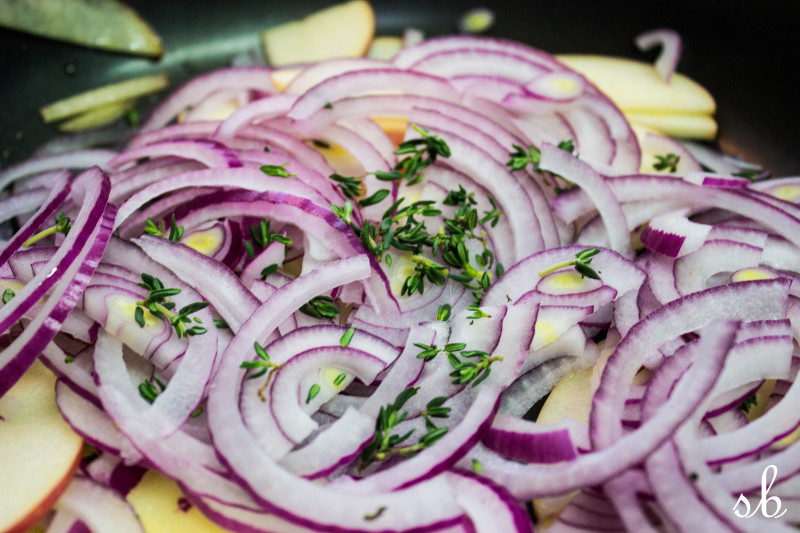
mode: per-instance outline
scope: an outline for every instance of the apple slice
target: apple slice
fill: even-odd
[[[124,4],[115,0],[25,0],[0,2],[0,25],[13,29],[45,37],[89,47],[160,58],[164,51],[160,38],[144,20],[134,11]]]
[[[361,57],[367,52],[375,31],[375,14],[370,4],[364,0],[354,0],[318,11],[298,21],[294,21],[271,28],[261,33],[267,59],[272,66],[281,66],[299,63],[314,62],[337,57]]]
[[[63,132],[73,132],[102,127],[116,120],[132,109],[135,103],[132,99],[128,101],[116,102],[98,107],[82,113],[59,124],[58,129]]]
[[[128,502],[132,505],[144,528],[147,533],[163,533],[182,532],[205,533],[222,533],[226,531],[210,521],[197,509],[191,506],[185,498],[183,493],[176,483],[155,470],[149,470],[127,496]]]
[[[131,101],[136,98],[159,91],[167,87],[169,83],[167,75],[162,73],[156,75],[146,76],[108,85],[81,93],[72,96],[47,105],[40,108],[40,115],[45,123],[57,121],[108,105]]]
[[[56,406],[54,389],[56,379],[38,360],[0,400],[0,515],[0,531],[8,533],[20,533],[37,523],[67,488],[79,464],[82,450],[82,441],[62,418]]]
[[[613,100],[622,110],[638,112],[654,112],[688,114],[711,114],[715,112],[716,104],[709,92],[695,81],[677,72],[668,84],[658,74],[652,64],[617,57],[588,55],[560,55],[556,57],[571,68],[583,74]]]
[[[389,61],[402,49],[404,44],[402,38],[394,36],[378,36],[373,39],[366,56],[375,59]]]
[[[633,123],[649,127],[671,137],[686,138],[705,140],[713,140],[717,132],[717,122],[709,115],[691,114],[633,112],[622,110],[627,119]]]

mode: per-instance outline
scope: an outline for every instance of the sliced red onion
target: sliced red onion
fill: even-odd
[[[636,46],[643,51],[647,51],[656,46],[660,46],[661,50],[655,64],[655,68],[658,73],[665,82],[670,83],[671,78],[676,69],[682,50],[682,42],[678,33],[670,29],[656,29],[638,35],[635,40]]]
[[[141,126],[140,131],[145,132],[159,128],[166,125],[185,109],[197,103],[216,91],[230,87],[254,89],[269,92],[276,92],[271,77],[272,70],[262,67],[233,67],[202,75],[184,84],[163,101],[158,106]]]
[[[36,357],[55,335],[77,301],[98,263],[110,236],[112,220],[116,213],[114,206],[107,204],[110,186],[108,179],[98,168],[84,172],[75,182],[73,191],[83,192],[83,206],[75,218],[72,228],[57,251],[48,263],[48,268],[35,277],[7,304],[0,308],[0,332],[8,329],[30,308],[49,291],[49,298],[23,332],[0,355],[0,395],[5,393],[34,361]]]
[[[81,475],[76,475],[72,480],[68,488],[56,504],[56,509],[65,509],[72,513],[92,531],[116,531],[122,533],[143,533],[144,531],[131,505],[121,496],[109,488]]]
[[[711,226],[693,222],[686,217],[688,209],[656,216],[650,222],[640,236],[642,244],[652,251],[674,258],[684,256],[700,248],[711,230]]]
[[[606,227],[612,249],[624,256],[629,258],[633,257],[627,223],[618,201],[602,176],[598,174],[589,166],[573,156],[566,151],[549,144],[544,144],[541,149],[541,168],[556,173],[577,184],[594,203]]]
[[[8,185],[22,178],[50,171],[75,168],[83,169],[98,166],[105,169],[107,164],[118,153],[108,150],[85,150],[30,159],[26,161],[7,168],[0,172],[0,191]]]

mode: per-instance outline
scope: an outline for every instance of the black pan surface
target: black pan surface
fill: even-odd
[[[380,34],[400,35],[405,27],[421,28],[427,36],[452,33],[459,16],[472,7],[485,6],[496,12],[496,23],[487,35],[518,40],[554,53],[599,53],[652,60],[656,53],[643,55],[634,48],[633,39],[638,32],[658,27],[678,29],[684,40],[684,53],[678,69],[706,86],[718,101],[719,144],[724,151],[763,165],[776,176],[800,174],[800,151],[796,148],[800,116],[795,79],[800,45],[796,35],[800,14],[800,3],[705,0],[688,1],[604,2],[593,0],[552,0],[464,3],[439,1],[374,1]],[[29,156],[36,146],[55,134],[55,128],[40,123],[37,107],[81,91],[144,74],[168,70],[174,85],[198,73],[228,64],[233,56],[258,45],[258,32],[266,27],[299,17],[332,2],[311,1],[291,2],[261,0],[198,0],[190,2],[164,2],[160,0],[128,0],[129,4],[148,20],[164,41],[167,53],[159,62],[72,46],[0,28],[0,102],[4,105],[0,133],[0,168]]]

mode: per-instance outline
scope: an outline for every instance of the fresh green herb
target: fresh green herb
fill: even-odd
[[[671,152],[666,155],[655,155],[656,162],[652,164],[654,169],[660,171],[667,170],[671,173],[675,173],[677,170],[677,166],[680,160],[680,156]]]
[[[352,199],[355,199],[361,195],[362,191],[361,180],[351,177],[343,176],[335,173],[329,176],[330,179],[338,183],[338,185],[345,197]]]
[[[395,171],[402,172],[410,186],[420,182],[423,178],[422,171],[436,161],[437,156],[450,157],[451,151],[446,142],[439,137],[412,123],[411,127],[423,137],[416,139],[412,139],[402,142],[394,153],[398,155],[410,155],[398,162],[394,168]]]
[[[454,371],[450,373],[450,377],[454,377],[453,384],[462,384],[471,383],[474,388],[489,376],[491,369],[491,365],[495,362],[504,360],[502,356],[490,355],[483,351],[475,350],[462,350],[460,354],[462,359],[461,359],[453,353],[448,353],[448,359]],[[478,362],[464,360],[478,358]]]
[[[431,418],[448,418],[450,409],[441,406],[448,397],[437,397],[429,402],[421,415],[425,418],[427,431],[416,444],[402,447],[398,445],[408,440],[413,433],[413,429],[402,435],[391,433],[394,429],[406,419],[408,411],[401,411],[406,402],[417,393],[418,387],[408,387],[398,395],[394,402],[381,407],[376,422],[374,438],[361,453],[359,471],[377,461],[382,461],[394,455],[409,457],[421,450],[432,445],[447,433],[448,427],[436,427]]]
[[[581,274],[581,278],[587,277],[600,280],[600,278],[597,272],[589,266],[593,257],[599,253],[599,249],[595,248],[591,248],[580,251],[577,255],[575,259],[562,262],[552,266],[538,273],[539,276],[542,277],[550,273],[565,267],[574,266],[575,270]]]
[[[567,139],[569,140],[565,140],[558,143],[557,147],[561,149],[570,153],[574,153],[575,149],[575,147],[573,139]]]
[[[421,343],[415,343],[414,345],[422,350],[416,357],[427,361],[431,360],[442,351],[448,354],[463,350],[466,348],[466,344],[462,343],[448,343],[443,349],[439,349],[436,345],[429,345]]]
[[[329,102],[327,102],[323,107],[326,109],[333,109],[333,105]]]
[[[278,264],[272,264],[262,269],[260,275],[262,280],[266,280],[266,278],[270,275],[274,273],[278,270],[279,266]]]
[[[754,393],[748,397],[738,405],[738,408],[746,414],[748,414],[751,408],[757,406],[758,402],[756,394]]]
[[[203,412],[204,411],[203,407],[198,407],[196,410],[191,413],[190,417],[192,418],[196,418],[200,416]]]
[[[146,221],[145,230],[147,234],[153,235],[158,237],[167,238],[171,241],[176,242],[180,240],[184,233],[184,226],[177,226],[175,215],[172,213],[170,223],[170,232],[167,236],[165,232],[166,231],[165,224],[163,220],[160,221],[158,226],[149,216]]]
[[[65,363],[69,364],[74,362],[75,358],[74,356],[70,355],[66,355],[65,358]]]
[[[224,320],[219,318],[214,318],[213,321],[214,321],[214,325],[219,329],[229,329],[230,327],[228,323]]]
[[[387,189],[380,189],[370,196],[362,199],[358,201],[359,207],[366,207],[378,204],[386,198],[391,192]]]
[[[756,181],[756,176],[755,172],[751,171],[743,170],[744,171],[737,172],[732,174],[732,176],[745,178],[751,181]]]
[[[331,145],[327,142],[323,140],[319,139],[312,139],[311,141],[314,146],[320,148],[326,149],[330,149]]]
[[[484,217],[480,219],[480,224],[486,224],[487,222],[491,222],[491,227],[495,227],[499,221],[499,217],[503,214],[497,208],[496,203],[494,199],[491,195],[488,195],[488,199],[492,207],[492,211],[484,211]]]
[[[345,372],[341,372],[343,373],[338,374],[333,383],[334,383],[335,386],[340,386],[343,382],[346,379],[347,375]]]
[[[343,206],[331,205],[331,209],[334,214],[348,225],[352,224],[351,216],[353,212],[353,206],[352,202],[348,200],[344,204]]]
[[[378,180],[383,181],[395,181],[402,178],[404,174],[398,171],[394,170],[392,171],[376,171],[372,173]]]
[[[345,332],[340,339],[340,347],[348,347],[354,335],[355,331],[355,327],[351,327]]]
[[[255,254],[254,244],[263,249],[273,242],[278,242],[288,247],[293,245],[292,239],[278,232],[271,231],[270,226],[270,222],[263,219],[254,225],[249,225],[249,231],[253,242],[245,240],[244,244],[249,257],[253,258]]]
[[[167,320],[174,327],[178,338],[203,334],[208,330],[201,326],[186,327],[186,324],[193,322],[188,316],[205,308],[210,304],[206,302],[197,302],[184,306],[175,315],[172,311],[175,307],[176,303],[167,301],[167,298],[181,293],[181,289],[165,288],[161,280],[143,272],[141,276],[142,281],[138,285],[148,290],[148,295],[145,300],[137,301],[134,316],[135,320],[140,327],[145,327],[144,311],[148,310],[153,315]],[[194,316],[195,322],[201,321]]]
[[[268,146],[264,146],[263,151],[265,152],[269,152],[271,151],[269,147]]]
[[[373,513],[369,513],[371,514],[364,515],[364,520],[367,521],[372,521],[380,517],[387,508],[385,506],[381,506]]]
[[[317,318],[335,318],[340,311],[339,307],[334,304],[334,300],[327,296],[318,296],[311,299],[307,303],[300,307],[300,311],[307,315]]]
[[[57,233],[61,233],[67,235],[72,226],[70,217],[65,216],[63,211],[59,211],[54,217],[54,225],[32,236],[24,242],[22,246],[25,247],[29,246],[50,235]]]
[[[478,473],[482,472],[483,468],[483,467],[482,463],[478,460],[476,459],[472,459],[471,463],[473,471],[477,473]]]
[[[320,385],[319,385],[315,383],[310,387],[306,401],[306,404],[310,403],[310,401],[314,399],[319,393],[321,389]]]
[[[2,302],[4,305],[11,301],[15,295],[15,293],[12,289],[8,288],[6,288],[3,293],[2,296]]]
[[[258,371],[248,376],[247,379],[255,379],[262,376],[268,372],[272,373],[273,370],[279,367],[279,365],[272,363],[268,354],[258,342],[254,342],[254,348],[258,359],[255,360],[245,361],[241,363],[240,368],[245,369],[259,369]]]
[[[423,295],[424,292],[424,282],[426,278],[435,285],[444,285],[447,279],[448,271],[445,266],[419,255],[414,255],[411,260],[416,263],[414,274],[406,278],[401,290],[401,295],[407,294],[410,296],[416,291]]]
[[[136,107],[133,107],[127,111],[124,116],[125,121],[132,127],[135,128],[139,126],[141,121],[140,113]]]
[[[448,304],[444,304],[439,306],[437,313],[437,321],[445,321],[449,320],[451,313],[451,306]]]
[[[474,320],[484,318],[491,318],[491,316],[483,311],[479,306],[475,305],[467,306],[467,310],[471,311],[472,315],[468,316],[466,320]]]
[[[535,146],[531,145],[526,149],[521,146],[515,144],[511,144],[515,151],[509,153],[510,158],[506,165],[515,171],[524,169],[528,164],[532,164],[535,171],[538,171],[538,166],[541,160],[541,153]]]
[[[285,163],[281,165],[264,165],[259,168],[264,173],[269,176],[285,178],[296,177],[296,174],[289,174],[285,167],[289,163]]]
[[[148,403],[152,404],[161,392],[165,391],[166,386],[158,377],[154,376],[152,380],[145,380],[140,383],[138,387],[140,394]],[[155,386],[158,385],[158,388]]]
[[[688,477],[689,477],[690,482],[695,483],[699,478],[699,476],[697,472],[691,472]]]

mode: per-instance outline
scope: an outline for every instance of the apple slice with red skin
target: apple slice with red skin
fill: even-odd
[[[55,376],[37,361],[0,400],[0,488],[0,533],[23,533],[38,522],[50,509],[66,489],[77,469],[81,458],[82,441],[62,418],[55,404]]]

